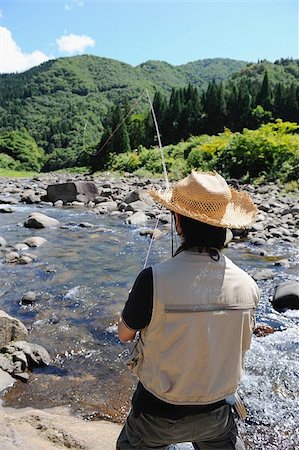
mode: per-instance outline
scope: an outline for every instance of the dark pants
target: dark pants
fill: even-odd
[[[238,435],[237,427],[231,409],[230,405],[225,405],[209,413],[205,413],[187,416],[181,419],[175,420],[157,417],[141,413],[136,419],[131,411],[117,441],[116,450],[148,450],[152,449],[161,450],[165,450],[168,445],[184,442],[192,442],[194,449],[199,450],[217,449],[226,450],[245,450],[244,444]]]

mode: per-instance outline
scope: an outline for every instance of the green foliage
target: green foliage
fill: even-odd
[[[226,177],[255,179],[254,178],[262,176],[267,181],[279,179],[284,182],[299,178],[299,135],[295,133],[299,128],[298,124],[287,123],[277,120],[275,124],[270,123],[262,126],[257,130],[251,130],[245,129],[242,134],[238,133],[233,134],[226,146],[215,153],[214,162],[215,169],[220,171]]]
[[[295,180],[293,180],[288,182],[287,182],[284,187],[284,189],[286,193],[295,192],[299,191],[299,181]]]
[[[184,149],[183,166],[178,168],[180,172],[194,165],[209,167],[215,158],[209,148],[194,151],[190,140],[190,136],[222,134],[226,127],[240,134],[244,128],[255,129],[277,118],[291,122],[297,121],[299,116],[299,60],[284,59],[271,63],[264,61],[254,64],[220,58],[197,61],[176,67],[162,61],[149,61],[136,67],[106,58],[84,55],[49,61],[24,73],[0,75],[0,132],[26,129],[46,155],[43,170],[53,170],[61,168],[91,165],[93,170],[106,168],[110,153],[125,153],[140,146],[155,147],[158,143],[145,92],[146,88],[154,98],[153,102],[158,121],[161,138],[164,145],[176,144],[183,140],[189,140]],[[121,122],[124,116],[129,116],[107,146],[102,145]],[[151,155],[148,165],[156,170],[160,170]],[[296,173],[296,162],[294,169],[288,168],[286,162],[284,166],[285,173]],[[167,165],[175,167],[170,155]],[[1,164],[12,165],[7,159]],[[132,164],[128,161],[121,166]]]
[[[8,169],[13,170],[17,169],[19,163],[13,158],[7,154],[5,153],[0,153],[0,168],[4,169]]]
[[[169,178],[177,180],[188,173],[193,169],[202,170],[218,170],[224,177],[241,179],[248,182],[255,179],[261,182],[273,181],[290,182],[299,178],[299,125],[291,122],[283,122],[279,119],[274,123],[268,123],[255,130],[244,129],[242,133],[238,132],[234,133],[227,129],[223,133],[213,136],[204,135],[196,137],[191,137],[188,141],[164,147],[163,152]],[[141,145],[136,151],[111,155],[107,169],[137,173],[158,174],[163,175],[162,159],[160,149],[156,147],[147,149]]]
[[[187,160],[187,166],[189,170],[196,169],[200,169],[206,171],[213,170],[215,162],[214,161],[215,157],[214,155],[216,151],[222,151],[226,147],[228,143],[231,138],[232,134],[230,130],[226,130],[225,132],[217,136],[209,136],[205,135],[203,139],[195,146],[192,149],[188,155]]]
[[[5,131],[0,134],[0,152],[8,155],[11,159],[1,157],[2,167],[8,168],[9,166],[14,169],[39,171],[42,166],[44,158],[44,153],[42,149],[38,147],[34,139],[30,135],[27,130],[24,128],[18,131]]]
[[[140,158],[136,150],[132,152],[127,152],[119,154],[120,155],[112,154],[110,155],[109,168],[112,170],[114,170],[122,172],[131,172],[129,173],[136,171],[141,165]]]

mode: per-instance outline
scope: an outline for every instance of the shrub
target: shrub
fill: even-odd
[[[7,154],[5,153],[0,153],[0,168],[5,169],[17,170],[18,162],[17,164],[16,160]]]
[[[44,151],[38,147],[34,139],[30,135],[26,129],[23,128],[17,131],[5,131],[0,134],[0,152],[5,154],[9,156],[17,162],[18,162],[18,170],[28,170],[39,171],[43,165],[44,159]],[[8,161],[6,158],[6,163]]]
[[[119,154],[114,154],[110,155],[108,165],[112,170],[114,170],[122,172],[128,172],[132,173],[133,172],[140,167],[141,164],[139,156],[136,150],[132,152],[127,152]]]

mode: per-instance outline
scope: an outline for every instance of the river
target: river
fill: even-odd
[[[4,394],[4,405],[19,407],[31,406],[41,408],[68,404],[76,414],[91,420],[105,418],[116,421],[122,421],[129,408],[134,382],[123,363],[129,352],[129,345],[120,343],[116,335],[117,314],[122,308],[136,276],[142,268],[149,243],[148,238],[139,235],[139,229],[126,224],[119,216],[96,215],[87,209],[41,207],[30,205],[16,205],[12,214],[0,214],[0,234],[11,247],[30,236],[42,236],[48,240],[42,247],[27,250],[36,255],[36,261],[27,265],[6,264],[4,256],[0,260],[2,281],[0,292],[0,308],[21,320],[30,331],[30,340],[47,348],[53,361],[49,367],[37,369],[32,373],[28,383],[18,382]],[[267,256],[261,256],[259,249],[240,242],[226,249],[225,254],[250,274],[267,267],[274,271],[274,278],[259,282],[261,293],[261,301],[257,311],[257,322],[273,326],[278,331],[265,337],[254,336],[251,349],[246,358],[246,373],[241,382],[240,391],[248,408],[248,418],[240,427],[249,449],[279,449],[290,450],[299,448],[298,397],[299,367],[298,350],[299,312],[290,310],[280,314],[273,310],[269,302],[276,284],[289,279],[298,279],[298,249],[292,244],[283,243],[267,248]],[[60,220],[62,228],[34,230],[22,227],[24,222],[33,209]],[[148,263],[150,265],[170,256],[170,233],[166,231],[162,238],[154,242]],[[39,294],[39,298],[33,306],[21,306],[22,294],[32,290]],[[273,266],[274,262],[282,257],[290,259],[290,267]],[[94,226],[81,227],[86,222]]]

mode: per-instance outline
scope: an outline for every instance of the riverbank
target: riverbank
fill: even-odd
[[[148,199],[143,193],[152,185],[158,185],[157,181],[132,177],[84,177],[77,175],[49,174],[28,179],[0,179],[1,196],[0,238],[3,285],[1,291],[0,308],[23,321],[30,332],[30,339],[48,349],[52,359],[50,367],[31,372],[28,383],[17,381],[12,388],[6,390],[3,400],[6,406],[2,412],[7,418],[6,424],[16,428],[7,429],[6,434],[12,437],[24,425],[28,434],[42,439],[36,447],[25,446],[26,450],[47,449],[46,444],[57,445],[46,437],[47,428],[51,429],[51,436],[67,435],[66,446],[88,433],[88,440],[103,418],[122,423],[129,408],[133,382],[123,365],[128,353],[128,347],[119,343],[116,336],[115,321],[116,314],[121,308],[131,285],[143,262],[148,245],[148,236],[152,233],[156,217],[160,217],[160,224],[149,262],[154,263],[169,255],[169,215],[155,205],[148,205]],[[277,332],[265,337],[254,339],[242,388],[250,413],[249,420],[241,430],[247,437],[247,446],[249,450],[292,449],[299,443],[294,430],[298,429],[294,413],[299,407],[296,397],[296,338],[299,324],[297,316],[274,312],[270,302],[275,284],[298,277],[298,261],[296,255],[299,217],[298,200],[294,193],[286,193],[283,188],[273,184],[264,186],[244,185],[260,209],[258,220],[246,236],[236,231],[226,251],[231,258],[256,278],[262,293],[262,300],[258,312],[258,321],[272,326]],[[52,203],[44,199],[48,184],[93,181],[99,190],[94,202],[81,196],[65,205],[59,201]],[[30,216],[37,211],[59,221],[59,226],[36,229],[23,226]],[[77,447],[64,447],[103,450],[91,441],[85,443],[78,440]],[[120,425],[108,430],[113,448]],[[29,290],[36,292],[31,298],[33,304],[22,304],[24,299]],[[31,247],[32,243],[43,243],[38,247]],[[59,447],[48,448],[64,448],[59,437]],[[80,432],[79,438],[75,431],[77,426]],[[19,444],[9,448],[23,448]],[[14,412],[10,407],[21,408]],[[60,406],[49,410],[49,406]],[[31,414],[39,418],[33,420]],[[65,424],[59,429],[60,422]]]
[[[17,410],[9,408],[0,407],[0,432],[1,450],[54,450],[61,449],[84,450],[115,450],[115,443],[121,428],[120,425],[105,421],[89,422],[75,417],[71,415],[68,409],[62,407],[49,410],[38,410],[29,408]]]

